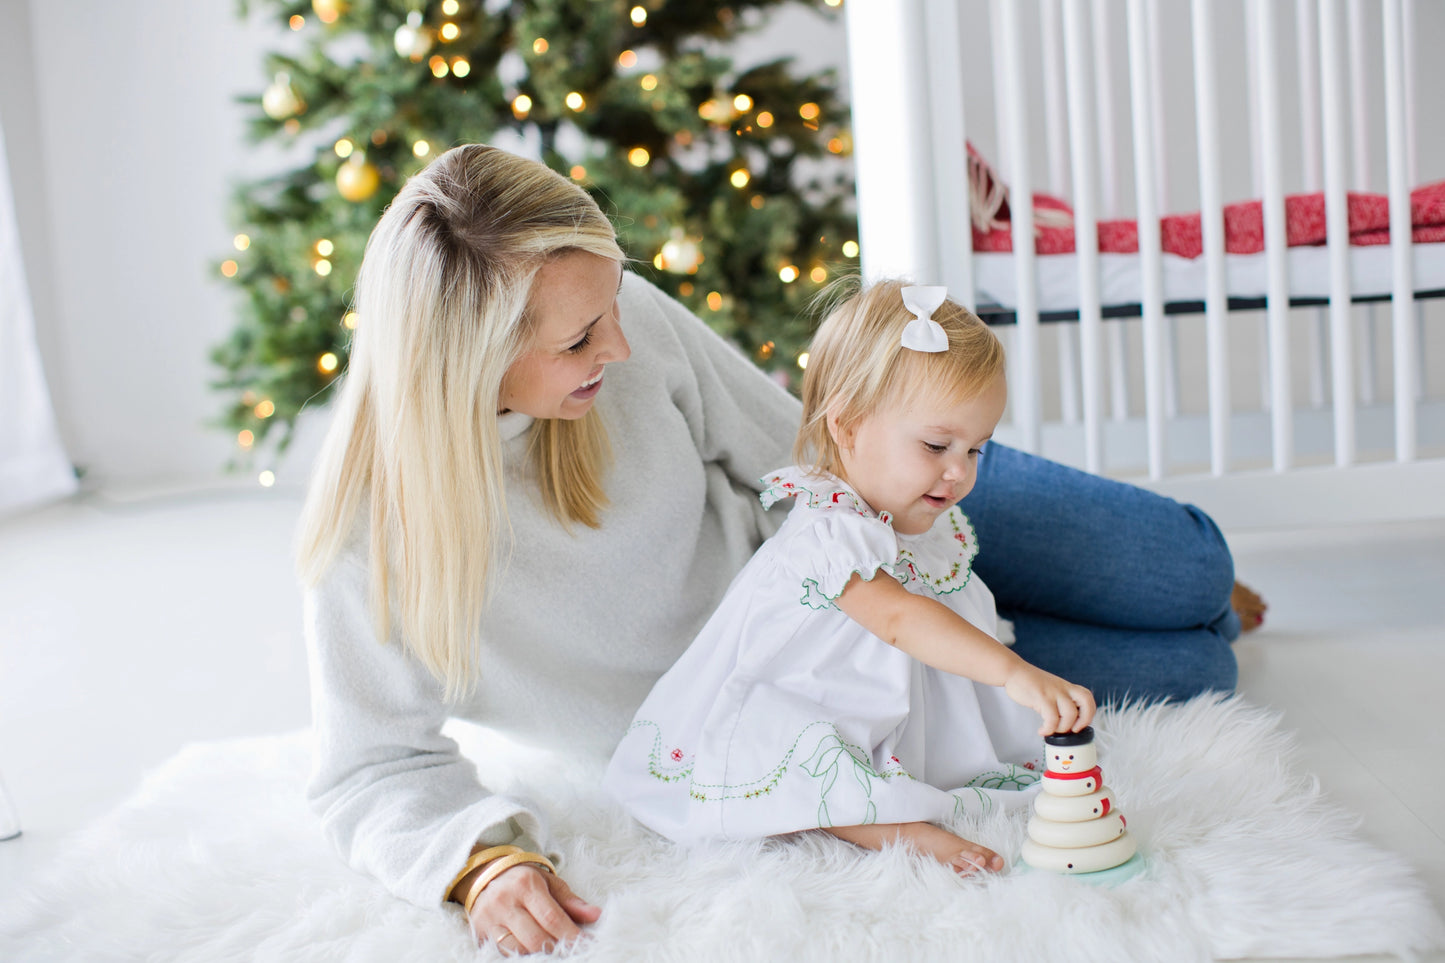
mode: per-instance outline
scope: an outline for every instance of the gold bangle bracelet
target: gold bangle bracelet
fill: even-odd
[[[487,848],[471,854],[463,868],[450,883],[446,889],[447,899],[452,899],[454,890],[469,873],[481,866],[495,859],[524,852],[521,848],[513,845],[505,845]]]
[[[518,852],[498,858],[489,863],[483,871],[472,884],[463,903],[465,912],[470,915],[473,905],[487,885],[509,869],[521,864],[537,864],[555,875],[555,867],[547,857],[537,853],[518,851]]]

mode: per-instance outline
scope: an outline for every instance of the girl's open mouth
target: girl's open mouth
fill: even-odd
[[[572,397],[584,400],[595,396],[600,387],[604,375],[600,370],[594,378],[571,393]]]

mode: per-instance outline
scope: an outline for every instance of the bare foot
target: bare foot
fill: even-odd
[[[827,832],[860,846],[876,850],[888,843],[905,842],[921,854],[931,856],[961,875],[967,876],[980,871],[1001,871],[1004,867],[1004,859],[993,851],[927,822],[828,828]]]
[[[1231,607],[1239,616],[1243,632],[1248,632],[1258,628],[1262,623],[1268,607],[1260,595],[1241,583],[1236,581],[1233,585],[1231,597]]]

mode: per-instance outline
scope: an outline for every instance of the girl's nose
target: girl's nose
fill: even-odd
[[[624,361],[630,357],[630,346],[621,328],[618,313],[614,310],[612,317],[597,326],[601,329],[601,337],[595,360],[599,363],[608,363]]]

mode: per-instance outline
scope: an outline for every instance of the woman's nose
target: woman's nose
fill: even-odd
[[[630,357],[630,346],[622,330],[620,323],[620,315],[614,310],[612,317],[598,327],[603,329],[596,357],[596,363],[610,363],[624,361]]]

